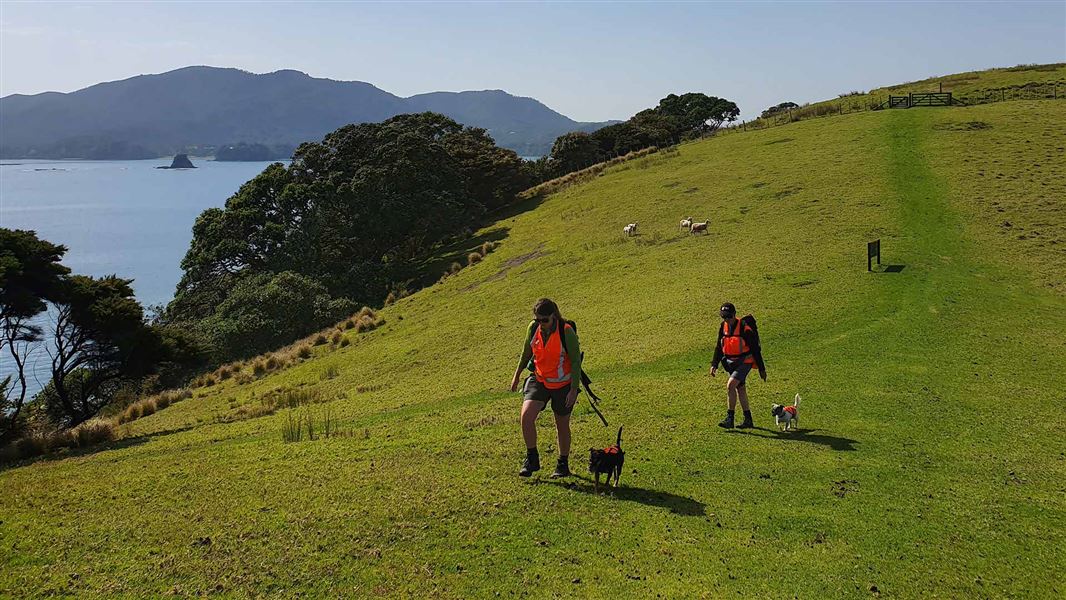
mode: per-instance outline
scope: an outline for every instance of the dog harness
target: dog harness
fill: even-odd
[[[742,319],[737,319],[736,326],[731,333],[728,321],[723,321],[722,326],[723,337],[722,344],[722,351],[724,356],[733,361],[741,359],[747,364],[754,365],[755,362],[747,342],[743,339],[742,334],[746,332],[751,331],[751,327],[744,323]]]
[[[562,347],[562,335],[549,334],[546,342],[542,330],[538,327],[531,340],[531,345],[537,379],[549,389],[559,389],[570,386],[571,381],[571,362],[569,357]],[[568,324],[564,324],[565,330],[573,328]]]

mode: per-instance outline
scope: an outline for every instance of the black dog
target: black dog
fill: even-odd
[[[625,453],[620,447],[622,431],[620,426],[616,445],[601,449],[590,449],[589,471],[595,475],[595,490],[597,494],[600,474],[607,474],[606,483],[610,486],[612,474],[614,478],[614,485],[617,489],[624,462]]]

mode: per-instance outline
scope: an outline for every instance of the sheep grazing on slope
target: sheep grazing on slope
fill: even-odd
[[[637,228],[637,223],[631,223],[623,228],[623,232],[626,237],[631,236],[636,234]]]
[[[692,217],[688,217],[686,218],[681,220],[679,229],[691,228],[693,218]]]
[[[708,222],[701,222],[699,223],[691,223],[690,230],[690,234],[703,233],[708,233]]]

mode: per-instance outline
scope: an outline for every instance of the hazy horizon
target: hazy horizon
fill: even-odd
[[[235,68],[260,74],[291,68],[319,78],[366,82],[402,98],[427,92],[500,89],[517,96],[530,97],[579,122],[625,119],[671,93],[698,91],[737,101],[747,119],[779,101],[814,102],[844,93],[952,73],[1020,64],[1066,62],[1066,2],[840,3],[314,3],[34,3],[4,0],[0,5],[0,96],[75,91],[95,84],[200,65]]]

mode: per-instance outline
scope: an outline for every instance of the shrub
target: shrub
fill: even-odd
[[[463,269],[462,265],[458,261],[454,261],[451,265],[448,272],[449,274],[453,274],[457,273]]]
[[[139,403],[142,408],[142,412],[141,416],[144,417],[154,414],[157,410],[157,406],[154,400],[149,399]]]
[[[379,326],[383,321],[377,321],[369,317],[363,317],[358,323],[356,327],[356,331],[360,333],[371,331]]]
[[[272,354],[267,355],[264,365],[267,370],[275,370],[281,366],[280,362],[276,356]]]
[[[345,330],[349,330],[355,327],[356,322],[355,321],[355,320],[351,318],[343,322],[343,327]]]
[[[320,333],[315,336],[313,341],[313,345],[317,346],[326,344],[328,340],[325,334]]]
[[[334,332],[332,336],[331,337],[331,343],[335,345],[339,343],[342,338],[342,334],[338,331],[339,332]]]
[[[250,383],[254,380],[253,376],[247,373],[241,373],[236,376],[235,381],[239,385],[244,385]]]
[[[325,380],[336,378],[339,374],[338,368],[334,365],[330,365],[320,374],[320,379]]]
[[[205,374],[204,377],[202,386],[206,387],[210,387],[216,384],[217,380],[213,374]]]
[[[473,265],[481,261],[483,257],[483,255],[477,252],[471,252],[467,258],[468,266]]]
[[[258,359],[253,364],[253,373],[256,377],[264,375],[268,369],[266,360]]]
[[[349,346],[351,342],[348,338],[344,338],[340,341],[339,346],[343,348]]]
[[[304,359],[310,358],[312,355],[312,351],[310,346],[306,345],[302,345],[297,349],[296,354],[299,358]]]
[[[80,425],[73,430],[74,438],[77,446],[82,448],[108,441],[112,441],[115,437],[112,423],[101,419],[92,419]]]
[[[490,252],[495,248],[496,244],[490,241],[487,241],[482,244],[480,251],[483,257]]]
[[[218,380],[223,381],[229,379],[233,374],[229,367],[223,365],[217,372]]]
[[[129,406],[119,417],[119,423],[121,424],[135,420],[143,416],[143,405],[140,403],[136,403]]]
[[[357,319],[365,317],[375,318],[376,314],[374,310],[369,307],[363,306],[353,317]]]
[[[166,394],[161,394],[156,397],[155,402],[157,410],[162,410],[168,407],[171,403],[171,396]]]

